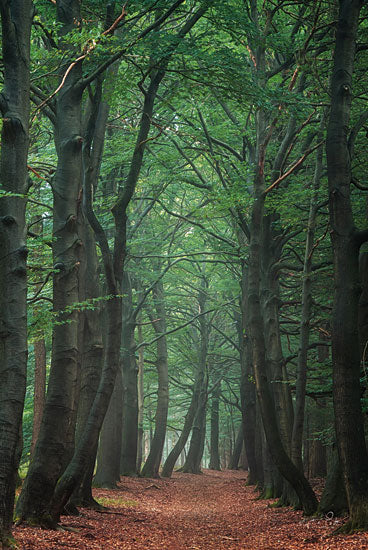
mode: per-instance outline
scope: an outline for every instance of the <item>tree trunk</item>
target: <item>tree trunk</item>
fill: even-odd
[[[359,272],[358,258],[360,245],[368,238],[368,232],[358,232],[355,227],[350,197],[351,173],[351,161],[347,134],[349,125],[352,96],[352,80],[359,14],[362,4],[361,0],[340,0],[340,7],[336,38],[333,69],[331,81],[331,107],[327,135],[327,156],[329,191],[329,206],[334,268],[334,303],[332,329],[333,391],[334,398],[335,424],[338,449],[348,498],[350,517],[349,522],[342,528],[346,532],[368,528],[368,459],[364,433],[364,426],[361,408],[360,367],[360,352],[358,328]]]
[[[32,460],[35,446],[38,438],[45,403],[46,381],[46,347],[44,338],[37,340],[34,344],[34,355],[35,359],[34,376],[34,389],[33,412],[33,420],[32,437],[30,449],[30,456]]]
[[[189,448],[186,459],[181,471],[185,473],[200,474],[201,472],[201,462],[204,449],[206,426],[206,415],[207,393],[207,383],[202,388],[199,400],[199,404],[192,427],[192,434]]]
[[[359,262],[360,279],[362,290],[359,301],[359,315],[358,319],[359,327],[359,337],[361,357],[363,364],[363,368],[368,369],[368,252],[364,251],[360,253]]]
[[[101,306],[93,302],[94,299],[98,299],[101,294],[99,279],[99,269],[95,237],[86,220],[82,227],[86,265],[85,276],[85,290],[86,298],[92,301],[92,309],[88,309],[84,312],[81,377],[80,391],[75,439],[77,445],[81,438],[100,382],[103,357],[103,350],[101,320]],[[91,450],[89,463],[80,485],[75,490],[70,500],[76,506],[91,507],[95,508],[97,504],[92,495],[91,486],[97,450],[97,445]]]
[[[155,431],[151,445],[150,452],[142,471],[142,475],[146,477],[158,477],[166,433],[167,419],[169,400],[168,375],[168,355],[166,337],[162,336],[157,342],[157,356],[156,365],[158,376],[158,388],[157,405],[155,419]],[[158,318],[152,321],[156,336],[164,335],[166,331],[166,315],[164,299],[164,291],[161,279],[154,287],[153,292],[156,313]]]
[[[2,119],[0,169],[0,182],[2,189],[6,193],[19,195],[0,198],[0,377],[0,462],[1,466],[0,481],[0,543],[5,550],[10,543],[16,478],[19,459],[18,447],[26,383],[27,349],[27,334],[26,297],[27,287],[26,268],[27,250],[26,246],[25,199],[28,181],[27,169],[29,109],[30,34],[32,18],[32,2],[28,0],[14,0],[0,3],[2,35],[2,68],[3,88],[0,98],[0,107]]]
[[[55,141],[58,157],[58,164],[53,183],[54,206],[53,235],[53,253],[55,273],[53,279],[53,297],[54,311],[58,313],[57,322],[54,326],[51,367],[46,402],[39,436],[32,461],[17,506],[17,517],[35,523],[49,523],[49,507],[57,481],[70,457],[71,433],[73,421],[76,417],[76,403],[79,359],[78,354],[78,313],[72,306],[79,301],[78,275],[80,264],[80,242],[77,223],[79,203],[78,199],[81,188],[81,152],[82,147],[81,128],[81,105],[82,93],[74,88],[81,76],[81,67],[78,63],[68,74],[65,84],[56,97],[56,114]],[[62,34],[71,31],[80,21],[79,2],[75,0],[71,6],[69,1],[66,10],[61,0],[58,3],[58,20],[62,25]]]
[[[137,453],[137,472],[140,473],[143,459],[144,447],[144,428],[143,424],[144,414],[144,348],[140,347],[138,351],[138,430]],[[138,323],[138,344],[143,343],[142,328]]]
[[[241,293],[241,321],[239,335],[240,358],[241,364],[241,380],[240,393],[242,412],[242,424],[245,450],[247,457],[249,467],[248,484],[255,485],[263,480],[262,471],[262,461],[256,459],[256,392],[253,368],[251,360],[251,354],[249,338],[249,330],[247,325],[248,319],[247,295],[248,291],[247,268],[243,261],[242,266]]]
[[[211,421],[210,444],[210,456],[209,469],[217,470],[220,471],[221,469],[219,451],[219,399],[221,391],[221,382],[213,389],[211,400]]]
[[[298,471],[286,453],[282,443],[277,422],[273,400],[269,385],[265,353],[264,325],[260,302],[260,292],[262,231],[264,211],[264,161],[266,142],[266,122],[265,115],[260,109],[257,114],[257,155],[258,159],[256,173],[254,182],[255,194],[251,215],[248,296],[249,329],[252,356],[257,392],[268,447],[273,460],[280,472],[291,484],[298,495],[305,514],[313,514],[317,508],[317,501],[312,489],[302,473]],[[264,55],[260,55],[258,60],[260,64],[257,69],[262,72],[264,59]]]
[[[198,358],[201,372],[203,372],[202,384],[200,389],[198,405],[193,423],[191,441],[187,456],[182,471],[188,473],[201,473],[200,466],[204,447],[206,424],[206,412],[208,384],[208,378],[206,374],[206,367],[209,338],[209,331],[206,316],[202,315],[199,319],[200,345],[199,354]],[[203,276],[202,283],[202,287],[198,295],[199,313],[205,311],[207,295],[206,290],[208,285],[206,280]]]
[[[236,470],[239,468],[239,464],[242,451],[244,442],[243,432],[243,428],[242,424],[241,424],[238,429],[234,447],[233,452],[231,456],[228,468],[232,470]]]
[[[122,436],[121,459],[121,475],[137,475],[137,455],[138,433],[138,372],[137,363],[135,357],[135,346],[134,333],[136,324],[132,312],[132,291],[130,277],[128,273],[124,273],[122,291],[124,295],[123,303],[122,344],[122,352],[121,359],[122,363],[123,385],[123,421]]]
[[[313,185],[313,195],[311,196],[305,248],[302,283],[302,303],[300,329],[296,389],[294,423],[293,422],[291,449],[291,457],[295,465],[303,472],[302,448],[304,421],[305,399],[307,376],[307,368],[308,352],[310,329],[310,322],[312,311],[312,295],[311,288],[312,258],[315,228],[318,209],[318,192],[322,170],[323,149],[319,147],[317,153]]]
[[[332,514],[335,516],[344,516],[348,511],[348,505],[342,471],[338,455],[336,451],[333,454],[333,459],[329,469],[324,489],[319,503],[318,512],[325,514]]]
[[[121,372],[118,370],[114,388],[101,430],[97,459],[97,468],[93,483],[94,487],[100,487],[109,489],[113,489],[117,487],[116,483],[120,480],[120,463],[122,436],[122,379]]]
[[[203,381],[204,373],[199,366],[196,372],[192,397],[191,400],[190,405],[186,414],[182,431],[177,441],[168,456],[163,466],[161,474],[164,477],[171,477],[173,471],[177,460],[183,451],[189,436],[194,420],[199,401],[199,396]]]

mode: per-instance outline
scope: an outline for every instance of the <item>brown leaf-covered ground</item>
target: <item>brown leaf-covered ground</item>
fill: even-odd
[[[102,503],[109,506],[109,514],[83,509],[81,517],[63,517],[61,522],[66,531],[49,531],[19,526],[13,530],[22,550],[61,550],[65,548],[79,550],[115,549],[124,550],[330,550],[368,549],[368,534],[358,534],[350,536],[330,536],[342,520],[328,519],[306,519],[298,512],[283,508],[270,508],[271,501],[258,500],[254,488],[245,486],[245,472],[216,472],[206,470],[203,475],[175,474],[171,480],[158,480],[123,478],[118,489],[114,491],[96,490],[95,497]]]

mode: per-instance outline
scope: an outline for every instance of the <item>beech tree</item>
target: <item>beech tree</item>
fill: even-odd
[[[362,2],[340,0],[331,84],[331,108],[326,143],[329,187],[329,205],[334,266],[334,306],[332,322],[332,345],[335,424],[339,453],[349,505],[350,520],[341,530],[348,532],[367,527],[368,511],[367,495],[368,473],[368,462],[361,405],[360,366],[361,362],[358,323],[358,304],[360,291],[359,272],[359,249],[368,238],[367,227],[360,230],[356,227],[351,201],[352,172],[351,167],[355,136],[357,129],[349,134],[349,126],[353,89],[353,76],[358,24]]]
[[[0,271],[0,375],[1,379],[0,404],[0,542],[3,549],[11,547],[11,530],[17,470],[21,451],[19,439],[25,391],[27,360],[27,316],[26,297],[27,289],[26,262],[27,258],[25,208],[28,185],[27,160],[29,141],[30,81],[30,36],[33,13],[33,5],[31,1],[22,2],[16,0],[8,2],[1,2],[0,7],[2,37],[3,86],[0,97],[0,106],[2,118],[0,167],[0,246],[1,250]]]
[[[302,507],[307,515],[315,512],[318,504],[308,479],[329,470],[320,509],[343,511],[346,486],[350,517],[346,532],[365,526],[367,464],[362,409],[366,404],[366,383],[360,369],[366,356],[366,176],[365,45],[366,6],[357,0],[340,0],[338,17],[333,3],[264,2],[156,1],[88,5],[75,0],[38,3],[31,35],[32,7],[11,1],[1,3],[3,63],[1,105],[3,115],[0,172],[0,238],[4,254],[0,267],[0,368],[3,378],[0,413],[0,449],[4,456],[0,479],[4,540],[9,536],[15,472],[22,439],[18,438],[26,375],[26,232],[29,246],[29,350],[22,469],[28,467],[32,395],[37,391],[31,372],[38,364],[39,340],[52,359],[42,425],[17,506],[18,520],[55,527],[64,509],[74,513],[79,505],[96,506],[91,489],[96,453],[98,457],[96,483],[115,487],[122,475],[141,475],[170,477],[179,466],[184,472],[199,473],[205,468],[249,467],[248,483],[257,484],[261,497],[279,497],[279,503]],[[332,371],[336,430],[332,427]],[[29,120],[31,124],[31,145],[27,161]],[[334,277],[334,311],[330,290]],[[239,458],[244,443],[246,461]],[[338,446],[338,460],[330,460]],[[30,98],[35,110],[29,115]]]

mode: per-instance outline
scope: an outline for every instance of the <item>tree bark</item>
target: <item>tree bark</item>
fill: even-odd
[[[135,345],[134,333],[136,325],[135,318],[133,314],[131,281],[129,273],[125,272],[123,278],[122,293],[124,294],[123,303],[122,342],[122,351],[121,355],[123,379],[123,416],[122,439],[120,471],[122,475],[137,475],[138,420],[138,370],[135,355]]]
[[[181,470],[187,473],[201,473],[201,462],[204,448],[206,424],[206,409],[208,394],[208,377],[206,373],[206,367],[209,338],[209,329],[206,316],[202,315],[199,319],[200,346],[198,359],[200,365],[200,369],[203,373],[202,383],[199,394],[198,404],[193,423],[191,440],[187,456],[184,464]],[[205,311],[207,295],[206,291],[207,287],[207,282],[205,278],[202,279],[202,287],[199,292],[198,296],[199,312]]]
[[[81,109],[82,91],[74,88],[82,76],[80,64],[76,64],[67,76],[65,83],[56,97],[56,114],[55,141],[58,157],[57,168],[53,182],[54,207],[53,212],[53,253],[55,273],[53,279],[53,306],[57,316],[57,322],[54,327],[51,366],[45,407],[38,440],[33,457],[17,506],[17,516],[22,520],[50,524],[49,507],[57,481],[70,457],[71,451],[73,423],[76,419],[76,409],[77,383],[79,379],[78,334],[78,313],[72,306],[79,301],[78,277],[80,264],[80,241],[77,224],[79,203],[78,199],[81,188],[82,145],[81,128]],[[59,0],[57,4],[57,17],[62,26],[61,36],[70,31],[80,22],[80,5],[78,1],[66,2]],[[63,64],[60,79],[65,69]]]
[[[311,316],[312,312],[312,298],[311,285],[312,263],[312,256],[316,221],[318,209],[318,192],[322,169],[323,149],[319,146],[317,153],[313,185],[313,195],[311,196],[306,239],[302,280],[302,303],[298,357],[294,420],[292,432],[291,453],[291,457],[295,465],[303,472],[302,448],[304,421],[305,400],[307,377],[307,366]]]
[[[221,470],[219,450],[219,401],[221,390],[221,383],[218,383],[212,392],[211,401],[211,420],[210,443],[210,456],[209,469],[217,470],[219,471]]]
[[[86,266],[85,273],[85,294],[87,299],[91,300],[92,308],[83,312],[84,320],[83,327],[82,350],[81,379],[75,438],[77,445],[81,438],[100,382],[103,357],[103,349],[101,319],[102,309],[100,304],[92,301],[101,297],[101,292],[99,280],[99,268],[95,237],[86,219],[82,227]],[[92,482],[97,450],[97,444],[91,451],[88,465],[80,485],[75,490],[70,500],[76,506],[91,507],[95,508],[97,504],[92,495]]]
[[[241,424],[237,432],[236,438],[232,454],[230,460],[228,468],[232,470],[236,470],[239,468],[239,464],[242,451],[244,442],[243,432],[243,428],[242,424]]]
[[[25,198],[28,186],[27,159],[29,140],[30,35],[33,13],[31,0],[11,0],[0,4],[2,40],[2,57],[3,89],[0,95],[0,107],[2,119],[0,169],[0,184],[6,196],[0,197],[0,378],[0,542],[5,550],[10,545],[16,477],[19,460],[18,447],[26,383],[27,349],[27,335],[26,294],[27,290],[26,261],[28,251],[26,247]]]
[[[166,337],[162,336],[157,342],[157,354],[156,365],[158,376],[158,388],[157,405],[155,419],[155,430],[148,457],[142,471],[142,476],[149,477],[158,477],[165,440],[166,432],[169,401],[168,372],[168,354]],[[157,319],[152,320],[156,335],[163,335],[166,331],[166,315],[163,284],[161,280],[156,283],[153,290],[153,294]]]
[[[364,433],[364,426],[360,400],[361,396],[360,379],[360,351],[358,329],[359,271],[359,248],[368,236],[368,232],[360,233],[355,228],[350,197],[351,173],[351,160],[348,145],[348,131],[352,98],[352,81],[359,15],[363,3],[359,0],[341,0],[337,28],[331,86],[331,105],[326,144],[328,173],[330,219],[334,269],[334,301],[332,331],[333,387],[336,437],[349,505],[350,520],[342,529],[346,532],[351,532],[357,529],[366,529],[368,525],[368,459]]]
[[[110,401],[104,420],[101,431],[97,457],[97,468],[93,483],[94,487],[100,487],[109,489],[113,489],[117,487],[117,483],[120,479],[120,461],[122,438],[122,379],[121,372],[118,371],[113,392]]]
[[[46,381],[46,348],[45,339],[42,338],[35,341],[34,346],[35,367],[34,368],[34,389],[33,412],[33,420],[32,437],[30,449],[30,456],[32,460],[35,446],[38,438],[45,403]]]
[[[137,453],[137,472],[140,473],[143,459],[144,449],[144,428],[143,424],[144,414],[144,348],[140,347],[138,351],[138,430]],[[142,328],[138,323],[138,344],[143,343]]]

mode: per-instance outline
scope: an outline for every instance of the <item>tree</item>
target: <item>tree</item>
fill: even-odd
[[[366,529],[368,525],[368,459],[365,441],[363,417],[361,407],[360,366],[360,352],[358,328],[359,274],[359,248],[368,238],[368,229],[358,231],[355,224],[351,200],[351,188],[352,180],[351,165],[354,136],[348,135],[353,89],[353,76],[359,18],[362,2],[358,0],[349,1],[341,0],[339,4],[339,11],[331,83],[331,109],[329,119],[326,144],[329,188],[329,206],[334,268],[334,306],[332,324],[332,348],[335,425],[339,453],[349,505],[350,519],[343,528],[343,532],[351,532],[357,529]]]
[[[11,547],[11,532],[16,476],[20,456],[19,439],[26,383],[27,347],[27,312],[26,303],[27,281],[26,261],[27,257],[25,211],[28,184],[27,159],[29,142],[30,36],[33,13],[32,1],[11,0],[0,4],[2,40],[3,86],[0,98],[0,106],[2,118],[0,170],[0,247],[1,251],[0,270],[0,462],[0,542],[3,549]]]

